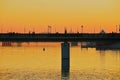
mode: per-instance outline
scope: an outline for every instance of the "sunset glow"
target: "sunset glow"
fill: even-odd
[[[26,31],[26,32],[35,30],[37,32],[47,32],[47,26],[50,25],[52,26],[52,32],[58,31],[62,33],[65,27],[68,29],[69,32],[72,28],[73,32],[79,31],[81,31],[81,25],[84,25],[84,32],[93,32],[95,29],[95,32],[99,32],[101,28],[102,29],[106,29],[104,30],[108,32],[116,31],[116,25],[119,25],[120,23],[120,0],[0,0],[0,27],[1,31],[0,32],[14,31],[17,32],[24,32],[24,28]]]

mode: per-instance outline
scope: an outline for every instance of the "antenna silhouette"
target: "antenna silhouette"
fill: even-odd
[[[94,29],[94,34],[96,31],[95,30],[95,26]]]
[[[3,25],[4,24],[1,24],[1,34],[3,31],[2,29]]]
[[[26,30],[24,26],[24,33],[26,33]]]

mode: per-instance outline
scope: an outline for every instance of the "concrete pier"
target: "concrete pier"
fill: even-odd
[[[3,48],[5,46],[12,46],[12,43],[10,42],[2,42],[2,44]]]
[[[64,73],[68,72],[69,74],[70,64],[70,44],[67,42],[65,42],[61,44],[61,46],[62,52],[61,50],[62,54],[62,62],[61,60],[62,64],[61,62],[62,66],[61,69],[62,67],[62,73]]]

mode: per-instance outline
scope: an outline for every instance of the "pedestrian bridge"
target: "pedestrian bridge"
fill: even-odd
[[[34,34],[36,33],[32,34],[34,33],[30,34],[18,33],[0,33],[0,41],[2,42],[6,41],[7,42],[75,42],[73,41],[78,42],[84,42],[99,41],[120,41],[120,34],[118,33],[111,33],[101,34],[97,33],[95,34],[96,33],[91,34],[93,33],[72,33],[74,34],[68,33],[48,33],[50,34],[46,33]]]
[[[38,34],[32,33],[32,34],[16,33],[0,33],[0,41],[5,45],[12,45],[9,43],[14,42],[19,42],[17,43],[22,42],[62,42],[61,45],[61,57],[62,55],[61,60],[62,60],[61,63],[61,67],[62,75],[69,76],[70,62],[70,43],[68,42],[93,42],[104,41],[102,42],[106,41],[110,41],[113,42],[113,41],[117,42],[115,41],[120,41],[120,34],[118,33],[109,33],[101,34],[97,33],[99,34],[95,33],[97,34],[83,33],[72,33],[74,34],[68,33],[44,33],[44,34],[42,33]]]

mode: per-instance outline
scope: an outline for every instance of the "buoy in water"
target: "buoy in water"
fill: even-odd
[[[43,51],[45,51],[45,48],[43,48]]]

